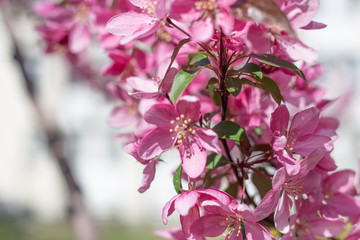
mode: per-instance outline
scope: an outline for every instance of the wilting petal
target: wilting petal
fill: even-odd
[[[154,178],[155,174],[156,168],[155,169],[156,162],[157,161],[153,160],[148,164],[147,164],[143,171],[143,175],[141,187],[137,190],[141,193],[145,192],[150,186]]]
[[[168,128],[160,128],[160,127],[151,131],[147,134],[145,136],[142,140],[139,147],[139,156],[144,159],[149,159],[154,158],[154,157],[159,155],[166,150],[167,150],[174,146],[176,139],[172,139],[172,136]]]

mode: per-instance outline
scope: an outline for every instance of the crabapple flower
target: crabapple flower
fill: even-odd
[[[316,165],[325,154],[320,150],[314,150],[311,154],[300,162],[300,171],[295,175],[289,176],[284,167],[277,170],[272,180],[272,188],[265,196],[255,210],[255,214],[258,221],[270,215],[276,207],[274,218],[276,228],[282,233],[287,233],[290,229],[289,218],[290,214],[290,210],[293,204],[290,196],[297,200],[301,194],[311,192],[311,191],[320,187],[321,181],[320,176],[315,173],[313,174],[309,173]]]
[[[139,156],[144,159],[150,159],[173,147],[178,147],[180,152],[181,159],[184,170],[189,177],[194,178],[198,177],[203,171],[205,167],[207,158],[206,149],[216,153],[220,153],[221,149],[217,134],[213,130],[199,127],[195,125],[200,115],[200,102],[196,97],[190,96],[185,96],[178,100],[176,106],[163,103],[156,104],[147,111],[144,116],[145,121],[157,127],[145,135],[140,144],[139,149]]]
[[[209,200],[220,202],[226,205],[233,204],[237,201],[226,193],[213,189],[203,189],[201,190],[192,190],[184,192],[175,196],[166,203],[163,209],[162,214],[162,219],[164,224],[167,224],[168,220],[168,216],[172,214],[176,210],[180,215],[180,219],[182,227],[182,232],[190,239],[195,239],[193,235],[190,231],[191,224],[200,217],[199,205],[200,206],[202,202]],[[200,238],[195,238],[196,239]]]
[[[253,210],[248,206],[244,204],[238,204],[235,200],[231,202],[232,203],[227,205],[220,202],[210,200],[202,202],[202,206],[207,214],[197,219],[191,226],[190,231],[194,236],[201,237],[215,237],[221,235],[228,228],[230,228],[229,232],[225,232],[226,240],[234,240],[236,239],[243,240],[242,230],[245,230],[246,239],[251,240],[256,240],[260,239],[267,240],[274,239],[265,228],[256,222],[255,216]]]
[[[166,16],[166,0],[131,0],[130,2],[135,6],[140,8],[143,11],[140,13],[133,10],[128,12],[122,13],[111,18],[108,22],[106,26],[107,31],[115,35],[118,35],[123,37],[120,42],[122,44],[126,44],[134,40],[151,35],[161,26],[161,22]]]
[[[273,137],[272,146],[280,163],[284,165],[288,174],[292,175],[296,174],[300,170],[298,161],[291,156],[290,153],[295,153],[305,157],[307,156],[316,149],[320,149],[324,152],[330,152],[332,149],[332,142],[331,138],[327,136],[317,135],[315,132],[320,119],[320,111],[313,107],[302,111],[295,114],[288,130],[288,124],[290,117],[289,111],[285,105],[280,105],[271,115],[270,127],[273,132]]]

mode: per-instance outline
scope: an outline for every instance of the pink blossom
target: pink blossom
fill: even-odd
[[[324,155],[322,151],[318,150],[314,150],[311,154],[300,162],[300,171],[295,175],[289,176],[284,167],[277,170],[272,180],[272,188],[265,196],[255,210],[256,219],[260,220],[268,216],[276,207],[275,216],[274,214],[275,225],[278,230],[283,233],[287,233],[290,229],[289,218],[290,214],[290,210],[293,204],[293,203],[289,196],[293,196],[295,200],[304,193],[308,193],[320,187],[321,181],[320,177],[318,174],[310,172]]]
[[[244,204],[239,204],[235,201],[232,201],[231,204],[225,204],[221,202],[210,200],[202,202],[202,206],[207,214],[197,219],[191,226],[190,231],[193,235],[201,237],[216,237],[223,233],[227,228],[231,228],[225,235],[227,240],[243,239],[242,232],[243,227],[247,240],[252,240],[262,239],[267,240],[274,239],[265,228],[256,222],[254,212],[250,208],[250,207]]]
[[[166,1],[164,0],[154,1],[156,0],[131,0],[130,2],[135,6],[143,10],[141,13],[135,11],[131,11],[117,15],[111,18],[106,25],[106,29],[111,33],[115,35],[122,36],[121,44],[125,44],[137,39],[148,36],[154,33],[160,26],[162,21],[166,16]]]
[[[159,155],[163,152],[175,146],[179,148],[182,163],[184,170],[189,177],[195,178],[201,174],[205,167],[207,156],[206,149],[220,154],[221,149],[217,134],[210,129],[202,128],[195,125],[200,115],[200,103],[197,98],[190,96],[185,96],[178,100],[176,106],[168,104],[156,104],[144,114],[144,118],[148,123],[156,125],[156,128],[144,136],[139,147],[139,156],[145,159],[149,159]]]

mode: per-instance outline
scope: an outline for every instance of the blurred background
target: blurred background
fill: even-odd
[[[107,119],[116,102],[109,100],[103,90],[107,79],[94,75],[92,81],[81,81],[82,77],[73,72],[65,58],[60,54],[44,55],[44,46],[33,27],[40,22],[31,10],[31,1],[12,0],[7,2],[0,1],[0,111],[1,115],[0,128],[0,238],[5,240],[75,239],[74,225],[86,228],[88,224],[96,226],[100,239],[160,239],[150,235],[154,230],[168,228],[162,225],[161,216],[162,207],[175,193],[172,187],[171,170],[176,168],[178,160],[170,161],[159,165],[155,179],[150,189],[141,195],[137,190],[141,182],[143,166],[123,152],[123,144],[121,140],[115,140],[114,136],[120,132],[108,126]],[[326,89],[328,98],[339,98],[326,110],[326,115],[335,116],[340,119],[339,137],[332,155],[340,169],[349,168],[357,170],[360,150],[360,0],[320,1],[320,8],[315,20],[329,25],[325,29],[299,32],[300,39],[319,52],[319,62],[325,66],[325,73],[318,82]],[[94,66],[104,67],[108,62],[105,53],[95,47],[90,57],[94,59]],[[29,74],[29,78],[34,79],[36,97],[28,93],[32,88],[24,79],[23,69]],[[177,217],[170,217],[170,227],[177,224]],[[174,152],[166,153],[170,159],[179,157]],[[15,48],[22,54],[16,54]]]

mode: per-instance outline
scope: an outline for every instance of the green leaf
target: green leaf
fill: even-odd
[[[206,55],[203,53],[193,53],[188,55],[187,64],[189,65],[202,66],[206,66],[210,64],[210,62]]]
[[[224,139],[231,139],[237,141],[242,141],[247,140],[247,137],[245,131],[241,126],[236,123],[231,121],[226,120],[219,123],[215,126],[214,126],[213,130],[218,134],[219,138]]]
[[[174,104],[175,103],[179,97],[184,91],[193,79],[201,70],[202,69],[197,69],[193,70],[180,70],[176,75],[174,79],[173,84],[171,90],[171,98]]]
[[[210,78],[207,84],[207,89],[209,85],[215,84],[219,83],[219,80],[217,78],[213,77],[211,78]]]
[[[190,38],[185,39],[181,40],[175,48],[172,54],[170,63],[164,75],[163,79],[165,79],[167,74],[169,73],[170,68],[171,68],[174,61],[182,46],[187,43],[190,42]],[[163,81],[159,84],[159,88],[157,89],[160,89],[163,83]]]
[[[299,76],[307,83],[307,81],[304,74],[297,66],[290,62],[276,57],[276,56],[269,54],[260,55],[254,54],[249,54],[249,56],[255,58],[261,62],[272,66],[283,68],[287,69],[295,73]]]
[[[243,84],[249,85],[255,87],[260,88],[258,89],[266,90],[266,89],[262,84],[258,82],[254,82],[246,78],[241,78],[240,81]]]
[[[252,181],[256,187],[261,197],[262,199],[271,188],[272,190],[272,183],[270,179],[259,172],[255,171],[253,171],[252,176]],[[259,171],[267,171],[263,168],[259,168]]]
[[[259,79],[263,78],[263,73],[261,69],[257,64],[253,63],[246,63],[242,68],[238,70],[240,72],[247,73],[251,74],[254,78]]]
[[[231,196],[236,199],[238,194],[238,184],[239,183],[235,182],[231,184],[230,184],[225,191],[227,193]]]
[[[212,99],[215,105],[220,106],[221,100],[220,95],[216,90],[217,88],[212,84],[210,85],[208,85],[209,92]]]
[[[208,156],[207,161],[206,168],[211,169],[213,169],[224,166],[230,162],[222,155],[218,155],[213,153]]]
[[[175,191],[179,194],[181,193],[180,187],[181,189],[182,187],[181,181],[182,169],[182,165],[180,164],[178,168],[176,170],[173,177],[173,183]]]
[[[262,84],[265,88],[271,95],[277,104],[281,105],[281,101],[284,101],[283,96],[282,96],[279,88],[277,84],[271,78],[264,76],[263,79],[260,80]]]
[[[234,96],[238,96],[241,91],[242,85],[242,84],[239,78],[227,77],[225,79],[225,84],[228,91],[230,93]]]

